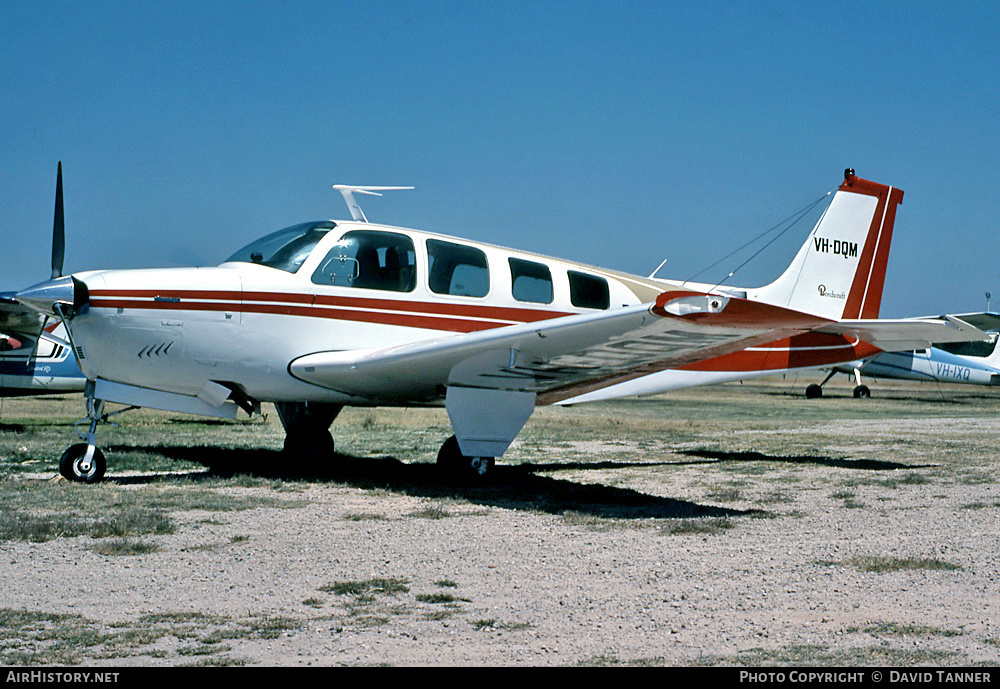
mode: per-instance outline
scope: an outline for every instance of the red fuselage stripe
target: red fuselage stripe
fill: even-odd
[[[181,290],[158,291],[154,290],[93,290],[90,295],[90,305],[95,308],[140,309],[174,311],[253,313],[285,315],[377,323],[454,332],[466,332],[550,319],[570,314],[562,312],[530,309],[363,298],[340,297],[289,293]]]

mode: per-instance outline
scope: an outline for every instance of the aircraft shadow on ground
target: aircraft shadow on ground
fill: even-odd
[[[918,468],[911,465],[889,461],[865,459],[855,460],[807,455],[794,455],[790,456],[768,455],[754,451],[731,452],[703,450],[683,450],[676,453],[718,461],[743,462],[779,462],[795,464],[808,464],[840,468],[875,471]]]
[[[571,512],[602,518],[633,519],[761,516],[760,510],[739,510],[650,495],[632,489],[581,483],[536,475],[540,469],[532,465],[497,465],[487,483],[476,485],[461,482],[445,474],[433,463],[405,463],[393,457],[362,458],[336,453],[325,463],[298,463],[276,450],[175,446],[140,447],[119,446],[106,448],[109,453],[135,451],[154,452],[173,459],[197,462],[206,466],[209,471],[188,474],[190,480],[241,475],[248,475],[260,478],[342,483],[365,489],[382,489],[413,496],[432,498],[453,498],[488,506],[556,514]],[[173,473],[132,477],[117,477],[110,475],[106,480],[122,484],[156,482],[176,478]]]

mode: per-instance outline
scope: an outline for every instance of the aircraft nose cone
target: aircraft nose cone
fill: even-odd
[[[75,311],[86,302],[86,285],[70,276],[66,276],[46,281],[20,291],[14,295],[15,300],[33,310],[47,315],[58,316],[57,306],[68,307]]]

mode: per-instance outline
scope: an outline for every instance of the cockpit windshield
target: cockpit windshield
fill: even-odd
[[[317,244],[329,231],[335,227],[335,223],[328,221],[319,221],[300,224],[279,230],[244,247],[228,258],[226,262],[243,262],[263,265],[292,273],[296,272]]]

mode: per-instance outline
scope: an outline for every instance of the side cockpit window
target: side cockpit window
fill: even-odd
[[[428,238],[427,243],[429,266],[429,286],[432,291],[439,294],[462,296],[483,297],[488,294],[490,286],[489,270],[486,255],[480,250],[473,247]]]
[[[574,271],[568,271],[571,302],[575,307],[607,310],[610,306],[610,293],[607,281],[603,278]]]
[[[553,302],[553,287],[551,273],[547,265],[539,263],[510,257],[509,262],[511,272],[512,296],[518,301],[548,304]]]
[[[416,285],[415,252],[411,239],[405,235],[378,231],[354,231],[345,233],[321,262],[313,274],[312,281],[317,284],[402,292],[412,291]]]

